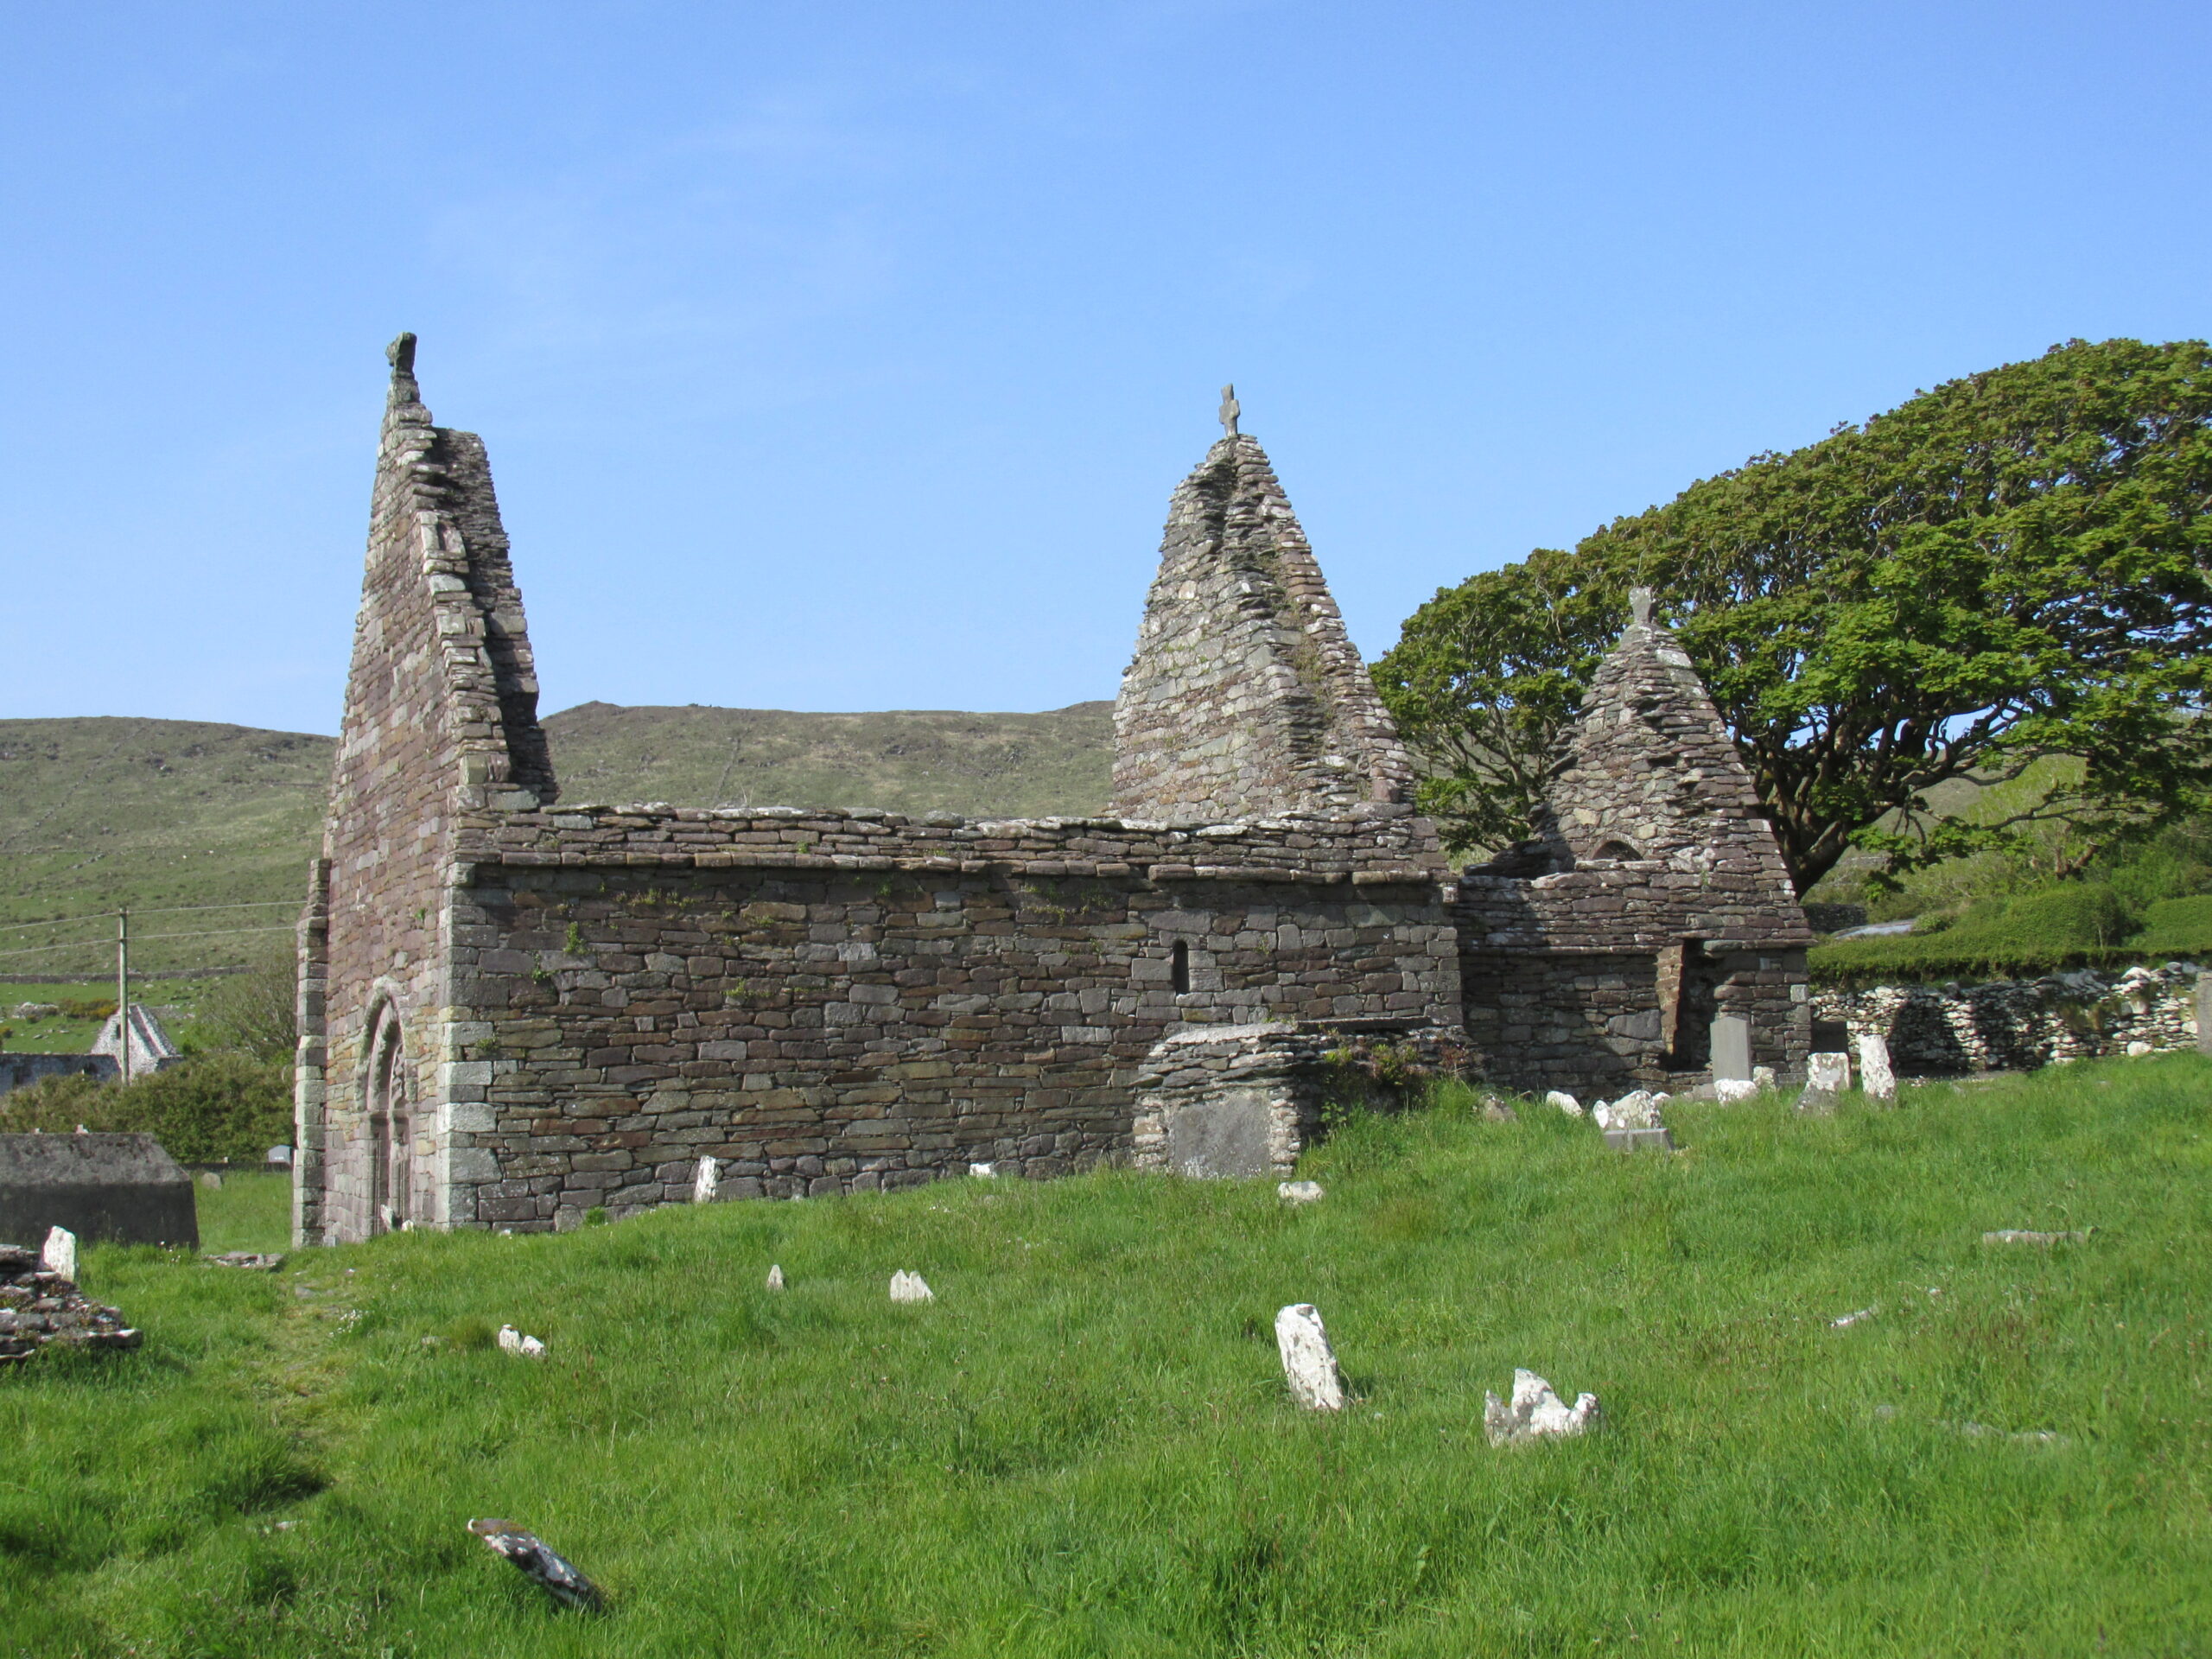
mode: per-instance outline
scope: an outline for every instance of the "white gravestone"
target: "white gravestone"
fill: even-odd
[[[1325,1197],[1325,1190],[1319,1183],[1301,1180],[1280,1182],[1277,1188],[1279,1198],[1287,1202],[1300,1204],[1316,1202]]]
[[[918,1303],[933,1301],[933,1293],[920,1274],[900,1270],[893,1274],[889,1288],[889,1300],[894,1303]]]
[[[1305,1409],[1334,1411],[1344,1408],[1344,1390],[1340,1370],[1317,1308],[1308,1304],[1284,1306],[1276,1316],[1275,1329],[1281,1363],[1293,1399]]]
[[[772,1264],[766,1281],[766,1287],[772,1291],[779,1291],[785,1288],[785,1278],[779,1264]]]
[[[994,1161],[974,1161],[969,1165],[969,1174],[972,1179],[996,1179],[995,1165]]]
[[[1796,1105],[1800,1113],[1826,1115],[1834,1111],[1840,1094],[1849,1087],[1850,1065],[1849,1056],[1841,1052],[1815,1052],[1808,1056],[1805,1086]]]
[[[692,1198],[694,1203],[707,1203],[715,1200],[718,1190],[719,1176],[717,1160],[711,1156],[702,1156],[699,1161]]]
[[[1856,1038],[1861,1090],[1868,1096],[1893,1103],[1897,1096],[1897,1084],[1885,1039],[1880,1034],[1868,1033]]]
[[[499,1347],[504,1351],[523,1357],[542,1359],[547,1352],[546,1344],[538,1338],[521,1333],[516,1327],[509,1325],[501,1327],[497,1338]]]
[[[1592,1109],[1591,1117],[1600,1129],[1646,1129],[1662,1128],[1660,1109],[1669,1096],[1639,1089],[1609,1104],[1602,1103]]]
[[[1713,1019],[1711,1027],[1711,1070],[1714,1081],[1753,1079],[1751,1050],[1751,1026],[1749,1020],[1740,1016],[1722,1014]]]
[[[70,1230],[59,1226],[51,1227],[41,1250],[41,1265],[45,1269],[74,1283],[78,1274],[76,1237]]]
[[[1583,1116],[1584,1109],[1575,1096],[1564,1091],[1554,1090],[1546,1093],[1545,1103],[1570,1116]]]
[[[1542,1376],[1525,1369],[1516,1369],[1510,1404],[1485,1393],[1484,1427],[1492,1446],[1529,1443],[1541,1439],[1580,1435],[1601,1418],[1597,1395],[1586,1392],[1579,1395],[1572,1408],[1567,1405]]]

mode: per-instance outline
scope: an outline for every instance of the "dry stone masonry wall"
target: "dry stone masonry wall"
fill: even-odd
[[[1942,1077],[1991,1070],[2024,1070],[2066,1060],[2199,1048],[2202,969],[2194,963],[2170,963],[2159,968],[2133,967],[2117,974],[2083,969],[2037,979],[1961,985],[1820,988],[1814,1010],[1831,1040],[1871,1035],[1884,1038],[1897,1070],[1909,1075]]]
[[[334,1243],[408,1224],[545,1230],[695,1197],[702,1158],[715,1160],[716,1199],[812,1195],[909,1185],[985,1166],[1031,1177],[1172,1154],[1179,1114],[1272,1089],[1263,1150],[1239,1158],[1280,1170],[1303,1144],[1338,1047],[1371,1070],[1469,1065],[1463,1016],[1476,1019],[1496,1065],[1585,1088],[1619,1072],[1650,1079],[1696,1063],[1684,1022],[1710,1008],[1749,1013],[1775,1063],[1802,1059],[1803,918],[1773,888],[1778,861],[1711,709],[1662,630],[1632,626],[1583,718],[1553,843],[1454,886],[1431,825],[1408,804],[1413,772],[1262,450],[1233,427],[1177,493],[1136,651],[1116,709],[1116,817],[1001,821],[832,811],[557,804],[525,625],[481,442],[430,423],[405,335],[394,347],[365,580],[325,842],[302,920],[296,1235]],[[1624,855],[1596,836],[1610,825],[1635,843]]]

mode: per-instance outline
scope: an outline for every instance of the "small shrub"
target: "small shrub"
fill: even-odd
[[[268,1147],[292,1141],[293,1122],[290,1067],[232,1052],[200,1055],[124,1086],[79,1075],[52,1077],[0,1097],[0,1132],[71,1133],[80,1123],[95,1133],[152,1133],[173,1158],[188,1162],[236,1161],[259,1166]]]

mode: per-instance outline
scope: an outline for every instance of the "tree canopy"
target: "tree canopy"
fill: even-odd
[[[2116,340],[2056,346],[2042,357],[1953,381],[1796,452],[1764,454],[1563,550],[1547,550],[1445,590],[1415,613],[1374,672],[1383,698],[1431,770],[1422,796],[1454,849],[1495,848],[1529,834],[1529,815],[1588,678],[1626,620],[1628,588],[1641,582],[1657,591],[1655,618],[1676,629],[1736,739],[1801,893],[1856,845],[1897,871],[1974,850],[2015,850],[2062,823],[2061,874],[2106,846],[2202,809],[2212,794],[2212,725],[2202,721],[2212,629],[2212,351],[2198,340],[2161,345]],[[2008,813],[1969,817],[1930,805],[1929,791],[1953,779],[2005,783],[2039,766],[2055,782]]]

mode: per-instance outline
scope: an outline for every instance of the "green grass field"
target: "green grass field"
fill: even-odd
[[[85,1278],[149,1333],[136,1354],[48,1357],[0,1384],[0,1653],[41,1656],[1282,1655],[2189,1655],[2212,1649],[2212,1060],[2176,1056],[2069,1067],[1993,1086],[1910,1090],[1901,1108],[1799,1121],[1779,1099],[1678,1111],[1678,1157],[1608,1155],[1589,1127],[1536,1109],[1508,1127],[1476,1122],[1463,1095],[1421,1115],[1352,1122],[1306,1161],[1327,1198],[1294,1209],[1263,1183],[1200,1184],[1112,1173],[1046,1185],[964,1181],[893,1196],[675,1210],[560,1237],[410,1235],[296,1255],[278,1275],[232,1274],[148,1250],[96,1249]],[[1482,1399],[1519,1364],[1602,1397],[1609,1421],[1584,1440],[1499,1452],[1481,1434]],[[1358,1397],[1341,1417],[1302,1416],[1286,1402],[1270,1330],[1278,1306],[1318,1303]],[[463,1530],[482,1515],[531,1526],[606,1586],[607,1615],[563,1614]],[[209,1248],[275,1243],[283,1193],[250,1178],[203,1196]],[[1998,1227],[2097,1230],[2082,1246],[1988,1248],[1979,1236]],[[892,1306],[885,1283],[901,1267],[929,1278],[934,1305]],[[550,1342],[542,1363],[486,1345],[508,1320]]]

